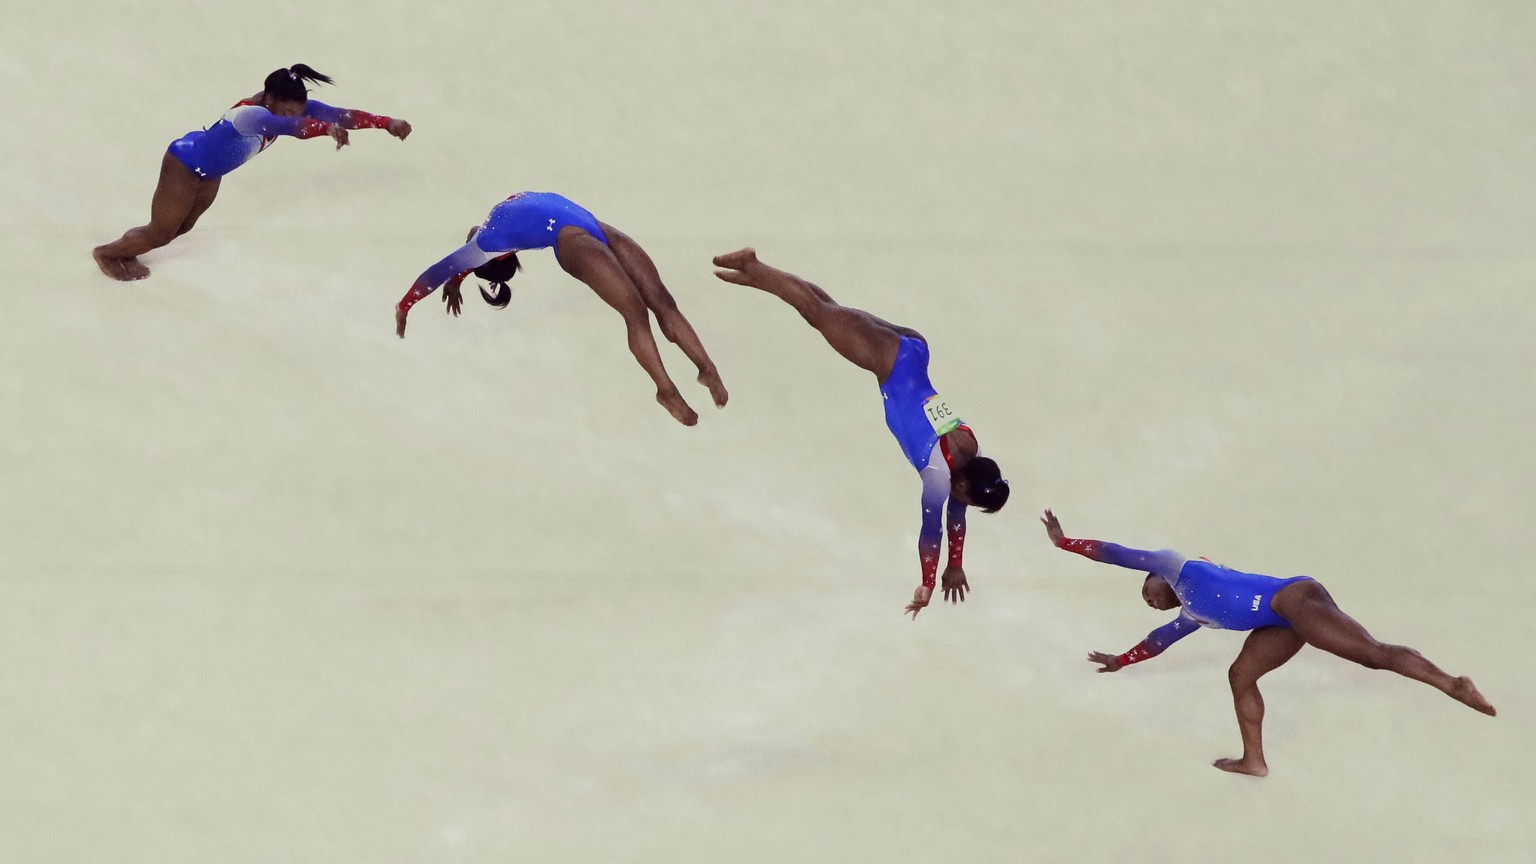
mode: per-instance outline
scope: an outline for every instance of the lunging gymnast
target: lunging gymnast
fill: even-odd
[[[332,79],[301,63],[269,73],[260,93],[237,103],[216,123],[207,129],[190,132],[170,144],[163,157],[148,224],[131,229],[114,242],[95,247],[92,255],[105,275],[124,282],[148,278],[150,271],[136,256],[166,245],[191,229],[216,198],[222,177],[239,167],[284,135],[304,139],[329,135],[339,148],[349,143],[348,129],[383,129],[403,141],[412,131],[407,121],[350,109],[336,108],[309,98],[305,82],[332,83]]]
[[[1269,773],[1262,746],[1262,723],[1266,706],[1256,684],[1259,678],[1290,660],[1303,646],[1309,644],[1371,669],[1385,669],[1431,686],[1475,710],[1493,717],[1497,712],[1469,678],[1450,676],[1411,647],[1380,643],[1364,627],[1340,609],[1322,583],[1303,575],[1284,579],[1238,571],[1201,559],[1192,559],[1172,550],[1144,551],[1102,541],[1066,538],[1057,517],[1047,509],[1041,519],[1054,545],[1096,561],[1147,573],[1141,588],[1142,600],[1156,610],[1182,609],[1175,620],[1155,630],[1137,646],[1119,656],[1095,651],[1087,656],[1103,672],[1112,672],[1156,656],[1200,627],[1252,631],[1228,673],[1243,744],[1242,757],[1217,759],[1213,766],[1225,771],[1263,777]]]

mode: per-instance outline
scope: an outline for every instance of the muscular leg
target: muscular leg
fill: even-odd
[[[801,278],[758,261],[754,250],[749,248],[715,257],[716,276],[729,282],[759,289],[778,297],[796,309],[809,324],[820,332],[832,348],[849,361],[875,375],[883,384],[894,366],[902,336],[921,338],[915,331],[893,325],[866,312],[837,304],[825,291]]]
[[[638,288],[633,284],[607,246],[586,232],[572,226],[565,226],[560,232],[556,245],[556,256],[563,269],[592,288],[600,297],[622,315],[626,326],[631,353],[650,376],[657,387],[657,400],[681,423],[690,426],[697,424],[697,415],[687,404],[666,372],[650,329],[647,308]]]
[[[1272,608],[1288,621],[1306,643],[1372,669],[1385,669],[1434,687],[1474,709],[1491,716],[1496,714],[1495,709],[1477,689],[1470,678],[1450,676],[1411,647],[1378,642],[1358,621],[1341,611],[1323,585],[1312,580],[1306,580],[1283,587],[1272,600]]]
[[[177,230],[177,237],[186,234],[194,227],[198,220],[208,209],[216,198],[222,178],[213,178],[215,179],[202,181],[192,208]]]
[[[131,281],[146,278],[151,271],[137,260],[137,256],[169,243],[192,212],[203,182],[172,155],[166,153],[163,158],[159,180],[153,197],[149,224],[131,229],[116,241],[94,248],[93,256],[105,274],[121,281]]]
[[[609,241],[610,249],[656,319],[664,336],[679,347],[698,369],[698,381],[709,389],[715,405],[722,408],[727,402],[728,394],[716,368],[691,325],[679,310],[674,299],[665,286],[650,256],[630,237],[612,226],[599,222]]]
[[[1279,627],[1264,627],[1253,631],[1246,640],[1239,655],[1229,669],[1229,683],[1231,687],[1243,744],[1243,755],[1237,759],[1217,759],[1213,765],[1221,770],[1263,777],[1268,773],[1262,747],[1262,724],[1266,707],[1256,682],[1259,678],[1290,660],[1305,643],[1294,631]]]

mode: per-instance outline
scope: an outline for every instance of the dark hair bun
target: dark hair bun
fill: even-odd
[[[1001,476],[1000,468],[995,461],[987,457],[972,457],[958,472],[966,480],[968,494],[972,501],[986,513],[992,513],[1001,509],[1007,502],[1010,492],[1008,481]]]
[[[504,308],[510,301],[511,289],[508,283],[521,268],[516,253],[512,252],[495,258],[472,271],[474,275],[492,284],[493,292],[489,293],[482,287],[480,291],[483,298],[491,307]]]

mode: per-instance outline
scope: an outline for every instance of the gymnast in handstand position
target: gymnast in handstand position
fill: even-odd
[[[948,561],[942,576],[943,597],[952,603],[963,602],[969,587],[962,565],[967,506],[977,506],[987,513],[997,512],[1009,498],[1009,486],[995,461],[981,454],[976,436],[938,394],[928,379],[929,347],[923,336],[912,329],[894,325],[864,311],[840,305],[818,286],[758,260],[754,249],[746,248],[715,257],[716,275],[724,281],[759,289],[788,303],[844,358],[877,377],[883,398],[887,425],[922,480],[922,521],[918,544],[922,581],[904,610],[914,618],[929,603],[935,585],[943,533],[941,511],[948,530]]]

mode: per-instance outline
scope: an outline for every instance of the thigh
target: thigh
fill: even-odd
[[[1327,590],[1319,582],[1307,580],[1284,587],[1273,599],[1272,608],[1285,619],[1306,643],[1354,662],[1367,663],[1375,659],[1382,646],[1361,624],[1339,608]]]
[[[1292,630],[1281,627],[1264,627],[1252,631],[1245,641],[1243,647],[1231,668],[1231,677],[1240,680],[1255,680],[1290,660],[1306,642]]]
[[[555,247],[556,259],[568,273],[586,284],[603,300],[623,315],[627,321],[645,316],[647,307],[637,288],[606,245],[585,231],[568,226],[561,231]]]
[[[197,192],[192,208],[183,221],[181,228],[183,232],[190,229],[196,222],[209,208],[214,201],[218,192],[221,178],[201,181],[202,185]]]
[[[675,300],[665,286],[653,261],[641,246],[625,233],[599,220],[598,225],[608,240],[608,246],[618,262],[637,289],[647,306],[654,311],[661,312],[677,308]]]
[[[861,310],[833,304],[823,310],[816,323],[817,328],[834,350],[854,364],[874,374],[882,384],[892,375],[900,353],[902,336],[879,319]]]
[[[150,225],[173,234],[177,231],[195,207],[203,181],[171,154],[167,153],[163,158],[159,180],[152,200]]]

